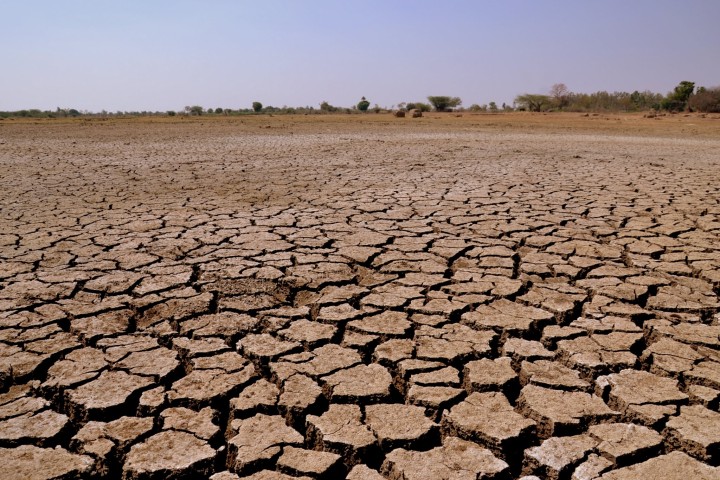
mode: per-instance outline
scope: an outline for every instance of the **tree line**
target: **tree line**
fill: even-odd
[[[652,91],[614,92],[601,91],[590,93],[571,92],[565,84],[560,83],[553,85],[547,94],[526,93],[517,96],[511,106],[504,103],[500,106],[493,102],[481,105],[473,104],[466,108],[462,106],[462,101],[459,97],[445,96],[428,96],[426,101],[406,101],[393,105],[389,109],[373,104],[364,97],[355,105],[348,107],[333,106],[327,101],[320,102],[319,109],[313,106],[297,107],[273,107],[254,100],[249,108],[232,109],[223,107],[207,108],[198,105],[186,106],[180,111],[123,111],[109,112],[104,110],[100,112],[81,111],[73,108],[58,108],[54,110],[31,109],[15,111],[0,111],[0,118],[20,117],[35,118],[61,118],[85,116],[177,116],[275,114],[377,113],[393,110],[408,111],[412,110],[444,112],[448,111],[495,112],[525,111],[538,112],[560,111],[575,112],[634,112],[651,110],[677,112],[685,111],[711,113],[720,113],[720,87],[696,87],[694,82],[682,81],[673,90],[664,95]]]
[[[536,112],[553,111],[588,112],[633,112],[651,110],[677,112],[685,111],[711,113],[720,113],[720,87],[709,88],[703,87],[696,88],[694,82],[688,81],[681,81],[673,90],[665,95],[649,91],[619,92],[612,92],[600,91],[592,93],[580,93],[572,92],[562,83],[553,85],[548,94],[522,94],[515,98],[516,109]]]

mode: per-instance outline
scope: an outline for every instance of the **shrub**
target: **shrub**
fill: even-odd
[[[458,97],[440,96],[428,96],[427,98],[431,105],[432,104],[436,111],[441,112],[454,108],[462,104],[462,100]]]
[[[720,87],[717,87],[708,89],[700,87],[695,95],[691,96],[688,102],[688,107],[692,110],[707,113],[720,113]]]
[[[255,113],[259,113],[262,110],[263,106],[261,102],[255,101],[252,104],[252,108]]]
[[[363,112],[366,112],[370,106],[370,102],[363,96],[360,101],[357,105],[357,109]]]

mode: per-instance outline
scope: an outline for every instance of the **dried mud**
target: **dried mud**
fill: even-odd
[[[568,479],[713,478],[720,476],[720,120],[696,117],[661,118],[506,115],[395,119],[370,115],[363,117],[54,121],[0,123],[0,460],[5,479],[97,478],[328,479]]]

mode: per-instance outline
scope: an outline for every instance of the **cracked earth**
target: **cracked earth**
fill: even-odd
[[[167,478],[413,480],[511,479],[718,479],[720,469],[720,120],[686,119],[709,126],[706,135],[615,129],[531,129],[426,118],[404,122],[259,118],[246,120],[98,121],[4,123],[0,127],[0,457],[4,479],[163,479]]]

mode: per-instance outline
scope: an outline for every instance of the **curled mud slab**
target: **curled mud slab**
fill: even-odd
[[[428,116],[416,121],[369,115],[346,117],[258,117],[218,120],[0,122],[0,462],[7,478],[212,479],[471,479],[720,478],[720,120],[700,117],[658,119],[552,116]]]

